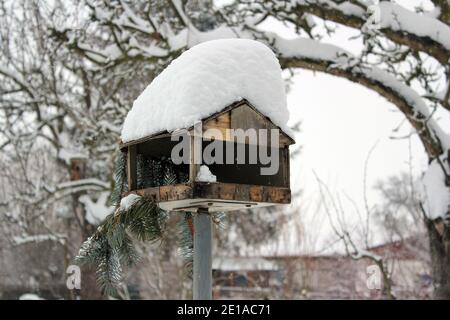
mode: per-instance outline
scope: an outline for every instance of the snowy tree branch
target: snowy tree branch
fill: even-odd
[[[377,92],[388,100],[396,105],[405,115],[414,128],[420,133],[420,137],[430,157],[433,158],[442,153],[442,147],[439,141],[447,139],[444,133],[431,117],[431,112],[420,96],[416,92],[388,73],[371,65],[364,65],[360,63],[359,59],[348,52],[336,46],[322,43],[318,41],[304,38],[293,40],[285,40],[273,34],[267,34],[268,38],[272,38],[272,44],[279,54],[279,58],[281,63],[284,68],[301,68],[323,72],[351,80]]]
[[[399,44],[404,45],[416,51],[425,52],[443,64],[447,64],[450,57],[450,27],[444,23],[431,17],[421,14],[412,12],[394,3],[388,2],[381,2],[379,6],[381,18],[379,32],[392,41]],[[250,4],[250,11],[263,13],[270,12],[273,16],[282,20],[288,17],[293,20],[297,20],[307,13],[328,21],[332,21],[353,28],[363,30],[367,22],[368,15],[367,10],[361,3],[356,4],[352,1],[310,0],[294,0],[287,5],[285,1],[260,1]],[[250,3],[246,1],[241,1],[244,3]]]

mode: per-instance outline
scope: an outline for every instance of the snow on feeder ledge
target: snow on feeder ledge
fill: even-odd
[[[257,41],[240,39],[227,39],[206,42],[193,47],[171,63],[142,93],[135,101],[125,120],[121,136],[120,150],[127,153],[127,167],[128,193],[152,197],[162,209],[169,211],[199,211],[218,212],[290,203],[291,198],[289,169],[289,146],[295,142],[287,125],[289,116],[286,105],[286,97],[279,63],[273,52],[263,44]],[[154,185],[154,174],[163,174],[160,185]]]

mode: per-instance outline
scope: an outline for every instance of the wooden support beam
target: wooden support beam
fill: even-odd
[[[136,150],[137,146],[135,145],[131,145],[128,147],[127,160],[127,168],[128,186],[130,191],[132,190],[136,190],[137,188],[137,155]]]
[[[190,132],[190,153],[189,176],[189,182],[195,182],[196,177],[200,166],[202,161],[202,135],[201,126],[196,125]]]

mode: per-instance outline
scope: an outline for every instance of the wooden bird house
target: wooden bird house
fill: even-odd
[[[235,210],[291,203],[290,179],[289,146],[295,143],[293,139],[247,101],[241,100],[208,117],[201,120],[199,124],[176,132],[161,132],[136,140],[121,144],[120,149],[127,154],[127,175],[129,192],[153,197],[162,209],[170,211],[189,211],[196,212],[200,210],[214,212]],[[178,175],[185,177],[184,181],[173,184],[154,186],[147,186],[138,173],[138,159],[151,160],[165,159],[171,161],[172,151],[182,138],[188,139],[188,151],[184,150],[182,156],[186,161],[182,163],[172,163]],[[199,178],[199,168],[206,163],[202,155],[205,150],[211,149],[212,144],[221,145],[222,150],[215,149],[213,156],[224,160],[206,164],[216,181],[204,181]],[[255,162],[255,151],[258,155],[262,149],[274,159],[278,159],[278,165],[272,174],[261,174],[269,164],[257,157]],[[268,133],[265,140],[258,135],[255,141],[249,133],[251,131]],[[237,139],[233,132],[246,133],[243,139]],[[173,138],[179,135],[179,139]]]

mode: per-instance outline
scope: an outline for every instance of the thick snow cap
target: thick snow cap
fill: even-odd
[[[246,99],[256,108],[284,131],[290,133],[287,123],[289,115],[287,111],[285,89],[281,74],[281,68],[275,55],[268,47],[261,43],[253,40],[237,39],[225,39],[205,42],[197,45],[186,51],[176,59],[159,75],[152,82],[135,101],[124,122],[121,137],[124,143],[151,135],[163,131],[171,131],[192,126],[196,122],[221,110],[239,100]]]

